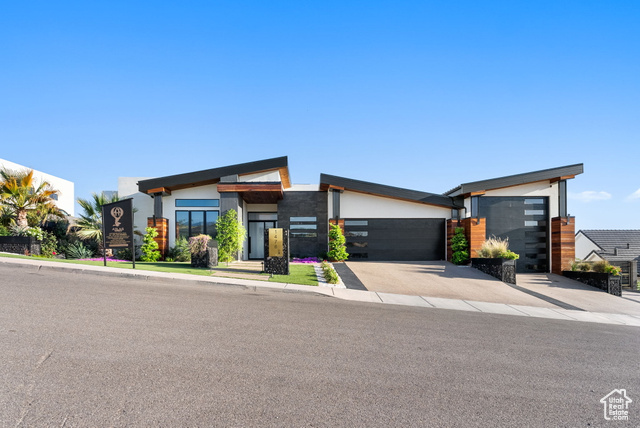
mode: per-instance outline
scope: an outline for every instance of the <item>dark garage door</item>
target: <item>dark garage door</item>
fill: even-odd
[[[445,255],[445,219],[345,219],[345,234],[347,245],[347,251],[350,255],[349,260],[400,261],[442,260]]]
[[[479,197],[479,217],[486,217],[486,237],[494,236],[509,239],[509,248],[520,256],[516,263],[517,272],[549,272],[548,253],[548,197]]]

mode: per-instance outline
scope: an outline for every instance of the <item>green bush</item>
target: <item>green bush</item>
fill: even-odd
[[[53,233],[47,232],[43,232],[43,238],[41,242],[41,255],[48,258],[53,258],[57,253],[57,245],[58,241],[56,237]]]
[[[0,236],[9,236],[10,234],[8,228],[2,225],[0,225]]]
[[[152,227],[147,227],[145,230],[146,232],[143,238],[143,244],[140,249],[142,253],[141,257],[141,261],[148,262],[155,262],[159,260],[161,256],[158,243],[153,239],[159,235],[156,229]]]
[[[15,225],[10,228],[11,235],[16,236],[29,237],[33,237],[36,239],[41,241],[44,237],[44,231],[38,227],[21,226]]]
[[[172,259],[172,261],[182,262],[186,262],[190,261],[191,257],[191,253],[188,240],[184,237],[179,237],[176,241],[175,246],[171,248],[168,253],[166,260]]]
[[[349,256],[346,250],[345,244],[346,240],[343,234],[342,230],[339,225],[331,224],[329,234],[329,250],[327,253],[328,258],[332,261],[342,261],[346,260]]]
[[[461,265],[466,263],[469,258],[468,247],[468,243],[464,234],[464,228],[460,227],[455,229],[455,233],[451,241],[452,253],[452,262],[457,265]]]
[[[223,215],[219,217],[216,223],[216,239],[218,243],[218,257],[219,261],[228,263],[236,259],[237,254],[241,251],[246,235],[246,230],[239,221],[237,212],[231,208]]]
[[[605,273],[617,276],[621,275],[621,268],[611,265],[607,260],[602,260],[594,262],[590,262],[582,261],[578,260],[573,262],[571,266],[571,270],[574,271],[588,272]]]
[[[84,245],[82,241],[77,241],[67,245],[65,249],[64,248],[65,257],[71,259],[81,259],[92,258],[94,254],[92,250]]]
[[[336,284],[339,282],[339,278],[337,274],[331,265],[330,265],[325,261],[323,261],[321,265],[325,279],[328,283],[332,284]]]

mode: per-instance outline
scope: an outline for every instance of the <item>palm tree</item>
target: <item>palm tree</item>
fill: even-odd
[[[60,193],[46,181],[42,181],[37,187],[33,175],[35,171],[31,170],[20,172],[11,171],[6,169],[0,169],[0,202],[11,210],[15,218],[16,225],[19,227],[28,227],[27,215],[29,211],[33,211],[39,209],[49,212],[59,212],[52,197]]]
[[[81,239],[95,241],[100,248],[102,245],[102,207],[103,205],[119,201],[120,199],[116,193],[108,197],[103,193],[92,193],[91,200],[80,198],[77,199],[77,203],[80,205],[84,212],[76,223],[77,234]]]

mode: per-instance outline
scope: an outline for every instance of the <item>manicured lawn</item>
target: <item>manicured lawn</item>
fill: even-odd
[[[290,275],[275,275],[268,281],[275,282],[282,282],[296,284],[317,286],[318,282],[313,265],[309,264],[290,264]]]
[[[206,276],[210,276],[210,270],[205,268],[192,268],[189,262],[144,262],[136,261],[136,269],[172,273],[180,273]],[[290,275],[276,275],[268,281],[307,285],[318,285],[313,265],[307,264],[290,264]],[[79,260],[51,259],[3,253],[0,257],[4,257],[35,260],[51,261],[55,262],[98,266],[104,266],[103,261],[87,261]],[[128,269],[132,269],[132,262],[111,262],[107,261],[107,267],[115,267]],[[223,270],[228,269],[224,264],[215,268],[217,270]],[[261,276],[265,274],[256,273],[256,276]]]

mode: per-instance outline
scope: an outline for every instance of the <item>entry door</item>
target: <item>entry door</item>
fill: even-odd
[[[264,259],[264,231],[267,229],[276,227],[276,221],[249,221],[249,259]]]

